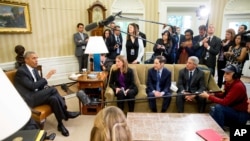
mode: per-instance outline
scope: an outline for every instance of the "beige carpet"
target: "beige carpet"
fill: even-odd
[[[56,137],[54,141],[89,141],[90,137],[90,132],[93,125],[93,123],[95,116],[93,115],[82,115],[74,119],[69,119],[68,121],[64,121],[64,123],[65,127],[69,130],[70,136],[66,137],[65,137],[58,131],[57,130],[57,122],[53,113],[52,115],[48,117],[46,123],[45,122],[45,127],[44,129],[49,133],[56,133],[57,136]],[[78,100],[73,93],[69,96],[66,96],[66,102],[69,110],[72,111],[79,111]]]
[[[61,85],[54,86],[58,91],[61,96],[65,96],[69,95],[78,91],[77,83],[69,83],[64,85],[67,85],[68,89],[68,90],[66,93],[61,87]]]

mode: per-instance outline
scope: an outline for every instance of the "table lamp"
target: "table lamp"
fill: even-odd
[[[31,111],[23,99],[17,91],[13,85],[7,77],[1,68],[0,69],[0,83],[1,81],[0,88],[0,114],[1,112],[0,121],[0,125],[1,129],[0,136],[0,140],[3,140],[16,132],[22,128],[29,120],[31,116]]]
[[[108,50],[106,45],[102,36],[91,36],[88,41],[85,51],[86,54],[97,54],[108,53]]]
[[[93,54],[93,58],[95,71],[100,71],[101,69],[99,63],[100,65],[100,54],[108,53],[108,50],[106,45],[102,36],[91,36],[88,41],[85,51],[86,54]]]

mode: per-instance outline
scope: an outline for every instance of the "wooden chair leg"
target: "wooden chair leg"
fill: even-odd
[[[38,124],[41,130],[45,129],[44,128],[45,123],[46,119],[45,119],[42,121],[38,122]]]

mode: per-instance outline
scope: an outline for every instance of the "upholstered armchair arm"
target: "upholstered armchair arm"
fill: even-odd
[[[217,84],[214,78],[211,74],[211,72],[207,70],[203,70],[205,74],[205,81],[206,89],[209,91],[220,91],[221,90]]]
[[[41,115],[41,112],[34,109],[31,109],[33,115],[34,114],[35,114],[39,116]]]
[[[215,77],[211,77],[209,81],[208,82],[208,87],[207,87],[210,92],[210,90],[213,91],[220,91],[221,90],[217,84],[214,78]]]
[[[110,101],[114,100],[114,94],[115,96],[114,92],[111,87],[107,86],[104,96],[105,96],[106,101]]]

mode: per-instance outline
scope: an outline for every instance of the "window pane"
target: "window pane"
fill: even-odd
[[[234,29],[236,33],[238,33],[238,29],[240,25],[245,24],[248,28],[249,26],[249,22],[245,21],[240,21],[242,22],[229,22],[229,28],[233,28]]]
[[[174,15],[170,15],[172,16],[168,16],[168,20],[167,24],[168,23],[171,25],[175,26],[180,27],[182,35],[183,33],[184,35],[185,30],[191,28],[192,28],[192,16],[188,16],[176,15],[178,16]]]

